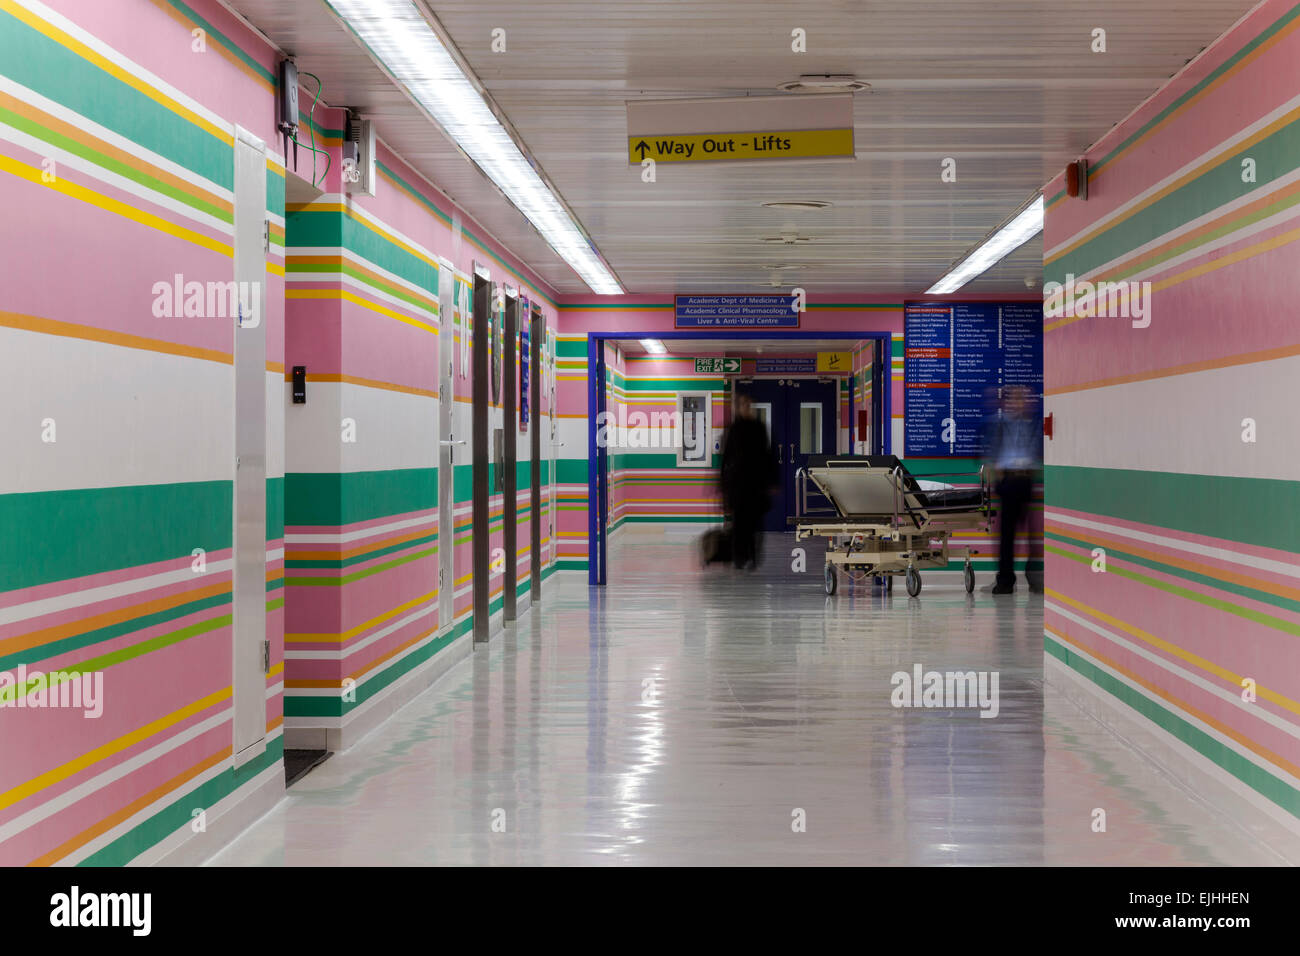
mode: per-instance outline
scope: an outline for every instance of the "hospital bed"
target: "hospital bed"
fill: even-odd
[[[868,576],[882,576],[891,589],[894,575],[904,575],[908,593],[914,597],[921,591],[920,567],[946,567],[951,557],[964,557],[963,582],[968,593],[974,590],[973,549],[951,550],[950,537],[958,530],[988,530],[993,513],[991,489],[981,466],[979,472],[932,475],[923,484],[894,456],[811,455],[806,466],[796,473],[796,517],[789,519],[795,527],[796,541],[816,536],[827,538],[825,589],[828,596],[835,593],[840,572],[855,580]],[[973,486],[960,489],[934,478],[956,479]],[[813,500],[819,495],[829,503],[818,507]]]

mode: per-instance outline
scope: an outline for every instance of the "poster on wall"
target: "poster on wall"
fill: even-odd
[[[1026,387],[1036,411],[1041,409],[1043,375],[1042,352],[1042,304],[1037,302],[1007,303],[907,303],[904,308],[904,395],[905,455],[912,457],[982,457],[986,421],[996,410],[1005,390],[1013,385]]]
[[[472,345],[473,326],[471,302],[471,291],[472,287],[466,276],[465,281],[457,283],[457,311],[460,318],[460,374],[462,378],[468,377],[470,357]]]
[[[530,334],[526,321],[520,327],[519,358],[519,428],[522,432],[527,430],[530,411],[529,400],[530,354]],[[528,309],[523,310],[528,315]]]
[[[558,342],[558,333],[548,327],[547,332],[548,349],[547,358],[548,375],[547,406],[547,411],[550,417],[550,430],[553,446],[558,442],[558,417],[556,391],[558,377],[557,368]],[[551,455],[554,456],[554,448]]]

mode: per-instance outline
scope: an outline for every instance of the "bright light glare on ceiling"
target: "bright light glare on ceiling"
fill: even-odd
[[[410,0],[326,0],[331,7],[380,62],[513,203],[596,294],[623,294],[623,289],[563,205],[538,174],[440,39]]]
[[[942,295],[954,292],[983,273],[1042,230],[1044,208],[1043,199],[1040,193],[1034,201],[986,240],[956,266],[928,289],[926,294]]]

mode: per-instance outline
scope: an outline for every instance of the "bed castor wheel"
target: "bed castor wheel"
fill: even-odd
[[[964,585],[967,593],[973,592],[975,585],[975,577],[972,564],[968,560],[965,564],[963,573]]]
[[[827,564],[825,567],[824,577],[825,583],[825,591],[828,596],[835,594],[837,589],[837,575],[833,564]]]
[[[921,588],[921,581],[919,573],[912,567],[908,567],[906,571],[906,586],[908,594],[913,597],[917,596],[920,592]]]

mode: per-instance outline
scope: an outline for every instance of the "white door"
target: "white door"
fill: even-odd
[[[439,268],[439,370],[438,436],[439,440],[438,477],[439,633],[451,628],[454,616],[454,469],[458,439],[453,430],[454,390],[454,325],[456,280],[454,270],[444,262]]]
[[[269,651],[266,639],[266,345],[265,302],[267,194],[267,169],[264,142],[237,126],[234,155],[234,276],[237,302],[231,322],[234,327],[234,394],[233,607],[233,749],[236,765],[262,752],[266,734],[266,676]]]

